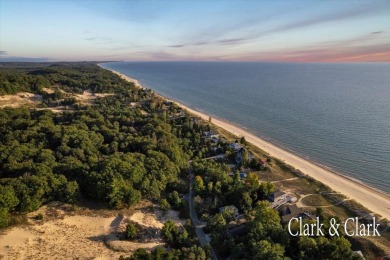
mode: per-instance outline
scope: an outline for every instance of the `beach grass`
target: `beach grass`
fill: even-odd
[[[302,202],[303,203],[308,206],[318,207],[319,206],[329,206],[333,204],[321,195],[319,194],[314,194],[306,197],[301,200]]]

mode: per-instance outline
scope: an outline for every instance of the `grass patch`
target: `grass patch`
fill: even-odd
[[[348,218],[352,216],[354,216],[353,212],[347,208],[341,205],[337,206],[333,206],[327,207],[322,208],[324,212],[326,215],[335,216],[343,220]]]
[[[328,206],[332,204],[325,198],[322,195],[316,194],[305,197],[305,198],[302,199],[302,203],[308,206],[314,206],[312,207],[323,206]]]
[[[386,250],[386,246],[385,248],[382,247],[387,245],[381,245],[382,239],[375,238],[352,237],[349,237],[349,241],[351,242],[353,251],[354,250],[361,250],[366,260],[367,259],[375,259],[379,257],[383,256],[389,253],[385,251]]]
[[[295,192],[293,193],[302,194],[309,194],[318,193],[321,189],[315,185],[307,179],[305,178],[299,178],[299,179],[283,182],[275,183],[275,187],[276,186],[281,190],[290,190]]]

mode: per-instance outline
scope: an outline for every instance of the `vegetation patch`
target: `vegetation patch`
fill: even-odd
[[[310,195],[305,197],[300,201],[306,206],[311,206],[315,207],[322,206],[327,206],[332,205],[328,200],[321,195],[317,194],[312,194],[314,195]]]

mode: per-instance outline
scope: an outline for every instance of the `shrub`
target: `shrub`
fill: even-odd
[[[135,226],[133,224],[129,223],[126,227],[125,235],[127,239],[131,240],[134,239],[135,236],[137,231],[136,230]]]

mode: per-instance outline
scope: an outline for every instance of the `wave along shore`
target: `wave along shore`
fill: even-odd
[[[390,197],[382,192],[346,177],[321,167],[311,162],[262,139],[236,125],[226,121],[212,117],[212,123],[237,136],[244,136],[247,141],[258,147],[266,152],[271,156],[281,160],[320,182],[328,186],[332,189],[355,200],[368,209],[390,220]],[[182,108],[195,115],[200,117],[207,122],[210,116],[192,109],[172,99],[159,95],[168,100],[174,102]],[[116,71],[108,69],[114,73],[142,88],[142,87],[136,79],[131,78]]]

